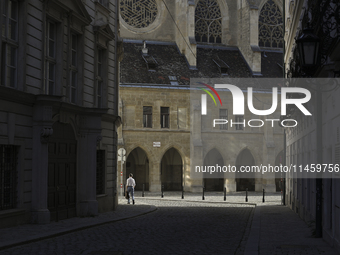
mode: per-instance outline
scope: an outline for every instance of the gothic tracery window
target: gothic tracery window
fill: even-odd
[[[120,3],[120,13],[123,20],[129,25],[136,28],[143,28],[147,27],[154,22],[158,13],[157,5],[156,0],[121,0]]]
[[[268,0],[270,1],[266,2],[261,10],[259,18],[259,46],[262,47],[283,48],[283,21],[282,14],[278,6],[274,2],[273,0]]]
[[[195,12],[195,38],[197,42],[221,43],[222,33],[222,18],[220,9],[218,4],[216,0],[200,0],[197,4]]]

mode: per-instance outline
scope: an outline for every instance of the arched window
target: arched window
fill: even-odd
[[[221,26],[222,19],[221,12],[218,4],[216,0],[200,0],[197,4],[195,12],[195,37],[197,42],[221,43],[222,33],[222,24]]]
[[[268,2],[264,4],[263,8],[261,10],[259,18],[259,45],[260,47],[283,48],[283,21],[282,14],[280,10],[273,0],[269,0]]]
[[[143,28],[147,27],[155,21],[158,11],[156,0],[121,0],[120,3],[120,13],[123,20],[129,25],[136,28]]]

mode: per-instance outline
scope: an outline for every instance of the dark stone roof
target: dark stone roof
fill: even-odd
[[[149,57],[150,55],[157,61],[157,65],[154,71],[149,71],[145,62],[142,56],[142,52],[143,44],[135,42],[124,42],[124,57],[120,65],[121,73],[120,84],[135,84],[166,85],[170,84],[169,76],[176,76],[179,85],[190,85],[190,78],[219,78],[223,77],[236,78],[251,78],[252,74],[250,69],[237,47],[207,47],[201,45],[197,47],[197,68],[193,70],[189,66],[184,55],[180,54],[175,44],[155,44],[147,43]],[[266,71],[264,77],[282,77],[282,71],[277,64],[273,65],[276,61],[277,53],[266,53],[267,58],[261,57],[266,60],[262,66]],[[214,63],[213,59],[219,59],[224,61],[229,67],[227,76],[221,74],[218,66]],[[271,71],[276,71],[272,76]]]
[[[261,72],[264,78],[265,77],[272,78],[283,77],[283,53],[275,52],[263,51],[261,54]]]

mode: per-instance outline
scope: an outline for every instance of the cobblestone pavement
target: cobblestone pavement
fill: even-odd
[[[154,212],[140,217],[122,221],[103,225],[53,238],[9,249],[2,251],[2,254],[124,254],[140,254],[144,255],[161,254],[235,254],[240,247],[243,236],[247,228],[249,219],[255,206],[247,205],[237,205],[222,203],[210,203],[179,201],[172,201],[149,199],[144,199],[142,203],[149,203],[157,206],[158,210]],[[127,205],[133,207],[137,207],[137,205]]]
[[[249,192],[247,204],[245,200],[245,192],[228,193],[224,202],[223,192],[207,192],[202,201],[202,193],[184,193],[184,200],[181,192],[165,192],[162,199],[160,193],[145,192],[145,197],[141,197],[141,192],[136,192],[136,205],[127,205],[125,199],[120,198],[118,208],[115,212],[105,213],[93,218],[74,218],[45,225],[26,225],[0,230],[0,254],[68,254],[94,254],[103,255],[108,254],[115,255],[138,254],[146,255],[159,254],[219,254],[254,255],[313,254],[334,255],[338,253],[321,239],[312,237],[312,229],[304,222],[290,209],[280,204],[280,193],[268,193],[265,197],[265,203],[262,202],[262,193]],[[16,246],[8,249],[1,249],[11,244]],[[32,242],[40,238],[46,239]],[[21,246],[23,242],[31,242]]]

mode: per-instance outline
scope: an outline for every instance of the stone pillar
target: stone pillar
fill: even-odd
[[[96,152],[97,142],[101,137],[101,131],[100,127],[101,123],[101,117],[96,117],[82,116],[80,119],[80,135],[78,141],[78,186],[78,197],[79,205],[77,209],[78,213],[78,216],[93,216],[98,214],[98,203],[96,197]]]
[[[157,162],[159,161],[149,159],[149,191],[154,192],[161,192],[161,184],[160,167],[160,162]]]
[[[48,209],[48,138],[53,134],[52,123],[52,106],[45,106],[37,105],[34,109],[33,117],[34,121],[33,126],[33,138],[32,161],[32,223],[45,224],[50,222],[50,213]]]
[[[275,148],[276,146],[274,140],[274,128],[270,125],[265,125],[264,128],[264,133],[263,150],[262,161],[264,166],[269,166],[269,165],[273,167],[275,166],[275,152],[276,152]],[[263,188],[267,192],[274,192],[276,191],[275,178],[275,173],[273,172],[269,172],[270,170],[269,168],[268,171],[264,176],[262,173],[262,188],[259,187],[259,188],[261,192]]]
[[[234,173],[228,173],[228,178],[225,179],[224,186],[225,187],[227,192],[236,192],[236,174]]]
[[[191,177],[190,190],[193,192],[202,192],[203,182],[203,172],[197,173],[194,172],[196,166],[203,166],[203,146],[201,134],[201,127],[202,123],[201,112],[201,104],[199,100],[196,100],[190,103],[192,108],[191,112],[192,116],[191,131],[190,145],[191,171],[190,175]]]
[[[180,0],[176,0],[176,24],[180,29],[181,33],[176,29],[176,43],[181,53],[185,56],[190,67],[195,68],[197,63],[196,62],[196,44],[194,32],[195,24],[195,4],[194,0],[185,0],[187,1]]]

